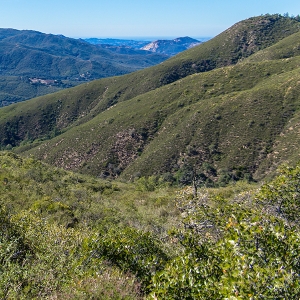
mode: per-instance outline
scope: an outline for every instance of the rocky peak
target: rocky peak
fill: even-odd
[[[183,51],[200,44],[201,42],[195,39],[188,37],[181,37],[171,40],[157,40],[152,42],[141,48],[142,50],[146,50],[157,53],[165,54],[171,56],[178,54],[178,53]]]

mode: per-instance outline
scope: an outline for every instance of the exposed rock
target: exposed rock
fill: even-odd
[[[197,45],[201,44],[201,42],[195,39],[188,37],[180,37],[173,40],[161,40],[153,41],[140,49],[145,50],[153,52],[167,55],[172,56],[178,54],[178,53],[193,47]]]

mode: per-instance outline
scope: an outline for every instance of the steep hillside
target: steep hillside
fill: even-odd
[[[0,137],[2,148],[19,147],[14,150],[20,153],[33,154],[37,157],[57,166],[103,177],[123,177],[128,179],[143,175],[160,174],[178,182],[186,183],[191,181],[193,171],[198,174],[199,180],[207,185],[225,184],[232,180],[259,178],[264,177],[286,159],[296,160],[298,156],[282,149],[291,146],[296,147],[296,141],[291,139],[290,121],[295,123],[295,135],[297,126],[299,102],[299,57],[295,56],[288,59],[254,62],[241,59],[270,46],[279,47],[278,41],[295,44],[300,23],[293,19],[267,15],[246,20],[238,23],[215,38],[162,63],[157,66],[122,76],[104,79],[92,82],[48,96],[42,97],[0,109]],[[211,58],[205,68],[198,68],[210,54]],[[198,74],[186,76],[198,70]],[[282,141],[283,133],[288,138]],[[280,148],[282,155],[276,155]],[[289,35],[294,38],[285,39]],[[283,47],[288,51],[289,47]]]
[[[300,23],[295,20],[277,15],[267,15],[246,20],[236,24],[215,38],[192,49],[186,51],[156,66],[123,76],[105,79],[86,84],[73,89],[10,107],[2,109],[0,113],[0,138],[2,147],[8,144],[17,145],[23,140],[29,138],[30,140],[49,135],[54,130],[62,130],[75,122],[84,123],[116,103],[127,100],[177,80],[191,73],[206,71],[216,67],[216,61],[221,66],[229,64],[228,59],[231,53],[237,56],[247,56],[261,48],[265,48],[269,45],[291,34],[299,29]],[[253,39],[251,49],[245,37],[249,36]],[[6,127],[13,128],[6,131]],[[234,63],[238,60],[232,58]],[[59,106],[57,102],[63,102]]]
[[[33,149],[29,152],[37,157],[57,166],[72,170],[87,172],[97,176],[124,176],[128,179],[133,176],[171,173],[182,181],[195,165],[204,181],[229,180],[233,178],[239,179],[253,176],[258,178],[266,173],[266,169],[258,171],[261,164],[273,154],[274,146],[291,119],[297,117],[299,106],[299,73],[300,59],[298,57],[287,61],[275,61],[271,63],[248,64],[246,69],[242,66],[228,67],[201,74],[193,75],[175,83],[118,104],[95,117],[90,121],[69,130],[65,133]]]
[[[237,23],[214,38],[198,46],[181,53],[164,63],[165,67],[168,68],[168,73],[159,80],[164,83],[170,83],[191,74],[199,72],[208,71],[216,68],[234,64],[240,60],[248,57],[258,51],[268,47],[276,43],[285,37],[299,31],[300,27],[300,22],[295,19],[287,18],[280,15],[266,15],[258,17],[254,17]]]
[[[242,63],[253,62],[258,62],[268,60],[281,59],[288,58],[300,55],[300,32],[291,35],[283,39],[274,45],[267,48],[252,55],[246,59],[241,61]]]
[[[132,60],[132,56],[126,57],[118,56],[107,49],[85,43],[81,40],[73,40],[61,36],[45,35],[37,32],[27,31],[3,30],[0,32],[1,42],[3,47],[2,52],[7,48],[6,43],[15,45],[12,53],[4,52],[9,56],[4,55],[6,75],[26,76],[37,77],[42,76],[40,69],[33,72],[31,60],[39,58],[36,54],[24,56],[24,51],[28,51],[33,46],[43,51],[39,54],[43,59],[40,63],[36,64],[46,68],[47,74],[41,79],[57,79],[56,75],[73,80],[92,78],[124,73],[124,69],[117,73],[113,71],[115,65],[105,60],[105,64],[100,65],[102,74],[98,74],[99,70],[93,70],[93,62],[96,56],[102,58],[108,55],[113,56],[118,68],[126,67],[130,65],[146,67],[151,64],[146,58],[143,63]],[[239,60],[273,44],[299,30],[300,24],[297,20],[283,17],[279,15],[266,15],[239,22],[213,39],[201,45],[183,53],[152,69],[144,74],[147,80],[152,78],[153,88],[166,84],[190,74],[197,72],[205,71],[235,63]],[[72,68],[63,69],[67,63],[66,59],[74,60],[74,56],[80,58],[79,62],[72,61]],[[50,56],[57,52],[64,56],[64,60],[60,61]],[[17,68],[22,57],[21,71]],[[59,68],[55,67],[58,62],[63,65]],[[155,63],[159,62],[159,57],[155,56]],[[23,68],[28,61],[29,67]],[[85,63],[91,58],[91,63]],[[98,63],[95,68],[99,67]]]
[[[85,81],[89,81],[94,79],[124,74],[157,64],[166,59],[166,56],[159,55],[144,51],[131,49],[122,49],[122,51],[117,47],[113,47],[107,48],[100,45],[92,45],[82,40],[73,39],[62,36],[48,34],[32,31],[22,31],[7,29],[0,29],[0,102],[3,105],[31,98],[40,95],[53,92],[64,88],[76,85]]]

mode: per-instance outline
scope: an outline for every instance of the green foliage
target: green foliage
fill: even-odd
[[[23,212],[10,218],[6,211],[1,211],[0,224],[1,228],[0,245],[0,258],[1,262],[0,273],[0,297],[12,299],[18,298],[25,299],[55,297],[62,295],[88,300],[91,295],[98,296],[103,295],[104,299],[128,299],[139,298],[140,288],[134,276],[129,274],[125,276],[122,272],[109,266],[101,259],[92,257],[85,246],[90,237],[89,230],[83,226],[78,230],[58,226],[54,223],[45,221],[35,214]],[[128,235],[128,241],[132,243]],[[124,271],[128,272],[129,267]]]
[[[17,213],[23,210],[30,210],[50,221],[54,221],[69,228],[73,228],[83,223],[95,227],[100,224],[107,227],[121,225],[130,225],[140,229],[158,231],[160,235],[164,235],[168,229],[173,218],[177,218],[178,213],[172,204],[174,189],[158,179],[154,192],[140,191],[140,185],[135,183],[126,185],[119,182],[111,182],[65,171],[48,166],[31,158],[26,159],[9,152],[1,152],[0,157],[0,205],[5,206],[12,213]]]
[[[141,196],[134,185],[114,183],[69,172],[48,166],[32,158],[24,158],[9,152],[1,152],[0,157],[0,189],[1,207],[7,207],[0,212],[0,256],[1,264],[0,283],[1,297],[19,298],[73,297],[83,299],[90,299],[91,295],[105,299],[140,299],[142,290],[146,291],[152,275],[159,270],[169,257],[160,239],[171,225],[172,218],[176,217],[175,209],[171,207],[170,189],[161,188],[146,195]]]
[[[266,211],[284,219],[285,220],[290,222],[299,224],[300,214],[300,189],[299,191],[300,183],[300,163],[298,163],[295,168],[291,167],[285,166],[280,169],[280,175],[278,176],[272,181],[263,185],[260,192],[257,196],[258,201],[265,207]]]
[[[285,59],[300,55],[300,50],[299,37],[300,33],[298,32],[297,32],[283,39],[277,43],[267,48],[252,55],[248,58],[243,61],[243,63],[254,62],[259,62],[268,60]]]
[[[156,67],[116,78],[109,78],[83,85],[73,89],[8,107],[0,110],[0,136],[2,147],[36,156],[64,169],[51,167],[30,157],[26,158],[10,152],[0,152],[0,297],[10,299],[58,299],[139,299],[147,297],[151,299],[296,299],[300,296],[299,185],[300,166],[283,168],[279,176],[264,185],[257,191],[253,181],[274,173],[274,166],[289,158],[292,165],[298,159],[299,127],[299,57],[296,50],[286,59],[279,59],[281,54],[288,55],[292,44],[298,39],[299,23],[296,19],[277,15],[268,15],[247,20],[237,24],[211,41],[171,59]],[[265,47],[262,61],[258,56],[251,62],[243,59]],[[195,183],[193,187],[182,188],[175,197],[174,181],[181,184]],[[99,177],[131,179],[129,183],[99,179]],[[73,173],[68,170],[77,170],[97,177]],[[216,68],[210,72],[187,75]],[[266,55],[274,50],[274,57]]]
[[[128,274],[126,278],[121,272],[108,266],[99,259],[92,259],[89,263],[84,259],[87,254],[82,247],[82,243],[89,238],[88,232],[84,227],[77,231],[58,226],[54,223],[48,223],[33,214],[22,213],[10,219],[5,212],[1,212],[1,235],[0,239],[1,247],[0,257],[1,263],[0,298],[19,299],[28,299],[36,298],[41,299],[49,297],[65,297],[87,299],[92,295],[96,297],[102,295],[104,299],[128,299],[139,298],[140,288],[134,277]],[[102,271],[106,276],[101,275]]]
[[[231,200],[201,193],[196,199],[190,190],[184,190],[179,196],[177,202],[183,214],[184,229],[175,231],[173,242],[179,242],[183,247],[182,253],[165,266],[164,270],[155,274],[152,281],[150,299],[271,299],[297,299],[300,294],[299,276],[300,266],[299,228],[295,226],[290,226],[282,220],[275,217],[271,214],[267,214],[264,208],[252,198],[245,202],[245,197],[243,193]],[[267,197],[270,204],[278,195],[276,188],[271,190],[263,186],[258,195]],[[278,188],[282,186],[280,176],[270,184]],[[291,176],[286,181],[286,185],[294,186],[296,177]],[[289,169],[289,174],[299,173],[299,168]],[[281,193],[288,198],[292,197],[288,189]]]
[[[57,289],[59,285],[66,281],[65,275],[68,269],[68,264],[65,251],[67,248],[67,236],[63,235],[59,236],[61,232],[57,231],[57,227],[53,226],[50,228],[40,220],[25,213],[10,219],[6,213],[6,221],[1,217],[1,255],[2,265],[0,285],[1,298],[29,298],[49,294]],[[52,239],[57,234],[56,246]],[[53,270],[53,273],[45,272],[47,270]],[[10,230],[13,229],[13,234]]]
[[[155,189],[158,185],[158,181],[156,176],[151,176],[147,178],[145,177],[138,178],[135,182],[136,182],[136,189],[140,191],[154,191]]]
[[[145,289],[146,289],[150,282],[152,276],[159,270],[161,270],[168,259],[168,256],[164,252],[160,241],[156,239],[150,234],[127,227],[128,228],[112,228],[107,232],[102,231],[97,236],[93,236],[89,245],[90,251],[94,256],[108,261],[114,265],[118,266],[122,271],[129,271],[137,276]]]
[[[172,184],[174,180],[173,176],[170,174],[165,174],[162,176],[155,176],[155,175],[147,177],[141,177],[137,179],[134,181],[135,185],[137,191],[146,192],[155,191],[155,190]]]
[[[174,197],[174,190],[161,186],[159,178],[142,178],[135,183],[112,183],[53,168],[33,159],[24,159],[13,153],[0,153],[0,194],[1,198],[0,223],[0,298],[41,299],[49,298],[84,299],[96,298],[111,299],[141,299],[146,297],[150,299],[281,299],[297,299],[300,294],[299,274],[300,270],[300,240],[298,218],[298,206],[299,166],[283,168],[279,176],[258,190],[256,185],[240,182],[216,189],[199,189],[195,192],[191,186],[178,191],[175,202],[169,200]],[[149,183],[156,182],[154,191],[145,190]],[[182,214],[172,213],[175,208]],[[280,204],[282,213],[277,212]]]
[[[256,219],[237,221],[233,216],[226,225],[227,229],[221,239],[214,243],[199,244],[194,235],[187,234],[182,242],[185,247],[184,253],[174,260],[161,272],[156,274],[153,280],[153,287],[152,294],[153,298],[176,299],[222,299],[226,298],[239,299],[254,299],[277,298],[294,299],[298,297],[300,292],[299,277],[299,235],[296,230],[287,229],[281,222],[266,222]]]

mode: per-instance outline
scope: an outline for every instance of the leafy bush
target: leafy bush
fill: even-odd
[[[11,153],[0,153],[0,194],[1,198],[0,221],[0,298],[6,299],[92,299],[140,299],[147,297],[151,299],[298,299],[300,295],[300,240],[298,216],[299,210],[299,197],[300,163],[295,167],[284,167],[275,179],[256,190],[257,186],[246,182],[238,182],[222,188],[199,189],[195,192],[194,187],[185,187],[179,191],[175,201],[170,201],[175,190],[161,187],[165,184],[157,177],[133,183],[111,183],[49,167],[32,159],[26,159]],[[155,191],[139,190],[140,184],[146,185],[155,182]],[[76,226],[62,221],[67,217],[77,219]],[[174,225],[174,229],[166,237],[166,231]]]
[[[285,220],[290,222],[299,224],[300,216],[300,162],[296,167],[292,168],[292,167],[285,166],[280,169],[280,175],[275,178],[274,180],[269,183],[263,185],[260,192],[257,196],[257,200],[264,206],[266,211],[284,219]]]
[[[270,183],[262,187],[257,196],[250,199],[245,203],[243,194],[230,200],[205,194],[194,196],[192,189],[185,189],[178,197],[177,204],[182,212],[184,228],[174,232],[174,241],[180,243],[183,247],[182,253],[168,263],[162,271],[155,274],[152,281],[150,298],[157,299],[295,299],[300,296],[300,239],[299,228],[295,222],[291,223],[295,215],[288,210],[290,204],[296,210],[295,204],[298,200],[297,188],[299,184],[299,164],[297,167],[285,169],[284,173]],[[286,201],[284,218],[280,215],[275,215],[270,211],[265,209],[266,202],[277,206],[278,202]],[[264,205],[260,205],[262,200]]]
[[[299,273],[300,269],[299,250],[300,237],[298,232],[285,227],[281,222],[258,222],[259,218],[241,222],[232,217],[227,223],[227,229],[223,237],[215,243],[207,242],[201,245],[194,235],[186,233],[181,241],[185,248],[182,254],[165,267],[165,269],[154,276],[152,286],[152,297],[160,299],[278,299],[296,299],[300,294]]]
[[[168,259],[168,255],[162,250],[162,244],[149,233],[142,232],[128,227],[126,228],[112,228],[107,232],[100,232],[97,236],[93,236],[89,247],[94,256],[104,259],[117,266],[124,271],[129,271],[140,279],[145,290],[150,282],[151,277],[159,270],[161,270]]]

